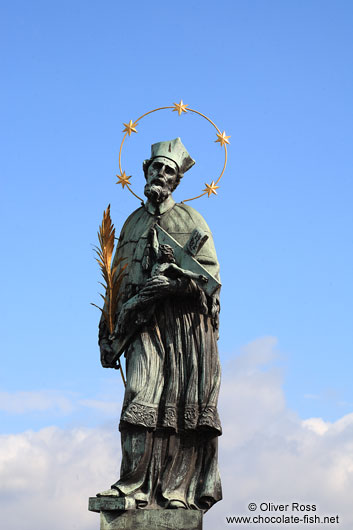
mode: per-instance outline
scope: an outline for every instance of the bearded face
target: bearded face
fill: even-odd
[[[144,193],[153,204],[160,204],[170,196],[175,187],[178,174],[178,168],[176,163],[171,160],[164,157],[157,157],[152,162],[148,168],[146,178],[146,184],[144,189]]]

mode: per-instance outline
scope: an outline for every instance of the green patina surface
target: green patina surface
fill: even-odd
[[[220,383],[220,366],[217,347],[220,282],[219,266],[211,232],[204,218],[192,206],[174,203],[172,193],[183,175],[194,163],[179,139],[152,145],[152,158],[144,163],[147,202],[128,217],[121,231],[114,262],[121,258],[128,264],[121,288],[122,295],[117,306],[114,336],[109,336],[104,319],[99,326],[102,366],[111,367],[122,352],[126,357],[126,386],[120,422],[122,453],[120,479],[95,499],[90,499],[90,510],[101,512],[101,530],[159,528],[175,530],[200,530],[203,513],[222,497],[217,458],[217,444],[221,429],[217,406]],[[116,510],[126,510],[119,517]]]

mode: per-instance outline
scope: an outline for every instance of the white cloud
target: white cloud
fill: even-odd
[[[270,525],[228,525],[225,520],[226,515],[248,515],[248,502],[268,502],[289,504],[293,502],[317,505],[317,515],[339,515],[341,523],[338,527],[342,530],[351,530],[353,523],[351,496],[353,489],[353,414],[347,415],[335,422],[326,422],[319,418],[302,419],[294,412],[287,408],[282,389],[282,374],[274,362],[277,358],[275,338],[266,338],[252,343],[224,369],[221,405],[224,433],[220,440],[220,460],[224,499],[205,516],[204,530],[238,527],[247,528],[270,528]],[[0,509],[5,530],[58,530],[62,528],[96,530],[99,526],[98,515],[87,511],[87,498],[107,487],[117,478],[120,458],[119,432],[106,429],[76,429],[66,430],[50,427],[37,432],[28,432],[0,437]],[[101,406],[95,402],[86,405]]]
[[[43,390],[39,391],[20,391],[12,392],[0,391],[0,411],[15,414],[25,414],[31,412],[48,412],[46,411],[57,412],[66,415],[70,414],[81,407],[93,409],[108,415],[118,414],[119,410],[119,402],[113,401],[94,399],[78,399],[77,394],[55,390]],[[120,397],[120,394],[114,393]]]
[[[350,530],[353,526],[352,496],[353,486],[353,414],[347,415],[332,424],[320,418],[300,419],[297,414],[286,406],[282,385],[282,372],[270,362],[277,360],[276,341],[271,337],[252,342],[224,371],[223,389],[220,401],[223,423],[224,435],[220,440],[220,460],[224,494],[224,500],[213,508],[205,518],[205,530],[235,527],[240,525],[228,525],[225,520],[225,515],[250,515],[247,505],[251,502],[268,502],[288,504],[295,502],[317,505],[316,515],[340,515],[339,529]],[[272,515],[274,513],[257,511],[253,514]],[[270,365],[263,371],[263,362]],[[260,528],[258,524],[245,528]]]
[[[304,398],[308,399],[312,399],[315,400],[320,399],[320,396],[316,394],[304,394]]]
[[[66,396],[61,392],[52,390],[44,390],[42,391],[21,391],[10,393],[11,392],[0,391],[0,410],[7,412],[18,414],[22,414],[31,411],[38,411],[42,412],[53,408],[58,410],[63,413],[70,413],[73,407],[71,398]]]
[[[328,422],[326,422],[321,418],[310,418],[304,421],[303,420],[302,425],[310,430],[315,433],[321,435],[325,434],[328,430],[330,425],[332,425]]]
[[[118,432],[102,429],[80,429],[64,430],[54,427],[49,427],[36,432],[30,431],[15,435],[0,435],[0,505],[2,526],[8,530],[62,530],[62,528],[96,530],[99,526],[99,516],[87,511],[88,497],[110,486],[118,477],[118,465],[120,454]]]
[[[95,399],[87,399],[85,400],[81,400],[77,403],[82,406],[97,410],[105,414],[114,415],[117,417],[120,411],[118,402],[107,401],[103,401]]]

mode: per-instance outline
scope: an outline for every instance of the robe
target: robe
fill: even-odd
[[[207,309],[201,309],[199,287],[193,280],[182,278],[182,292],[156,300],[154,313],[151,319],[136,331],[126,350],[126,376],[127,382],[120,422],[122,445],[121,477],[114,485],[123,495],[134,498],[138,507],[150,508],[167,507],[170,501],[179,501],[185,508],[206,510],[222,498],[217,459],[217,443],[221,430],[217,407],[220,382],[220,366],[217,345],[218,330]],[[121,288],[123,295],[118,305],[117,315],[122,304],[136,294],[150,275],[144,263],[150,228],[157,223],[184,247],[195,227],[207,232],[209,238],[195,257],[219,282],[219,267],[211,233],[204,219],[196,210],[182,203],[178,204],[170,197],[156,209],[149,201],[130,215],[122,229],[116,253],[115,260],[126,257],[127,269]]]

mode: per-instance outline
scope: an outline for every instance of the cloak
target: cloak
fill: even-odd
[[[131,495],[143,502],[161,504],[161,500],[179,500],[188,508],[206,509],[222,497],[217,460],[217,436],[222,433],[217,407],[220,382],[220,366],[217,346],[218,328],[210,313],[211,299],[205,311],[200,309],[200,287],[192,280],[188,279],[180,295],[167,296],[157,301],[152,319],[137,330],[126,350],[126,387],[120,422],[123,455],[120,480],[113,486],[126,495]],[[210,229],[202,216],[194,208],[182,203],[177,204],[170,197],[157,208],[149,202],[132,213],[123,225],[118,244],[115,259],[125,258],[127,263],[126,274],[120,289],[123,294],[117,308],[117,317],[123,304],[139,291],[150,276],[145,262],[149,230],[157,223],[182,246],[186,244],[193,230],[197,227],[207,233],[208,239],[195,258],[219,281],[219,266]]]

